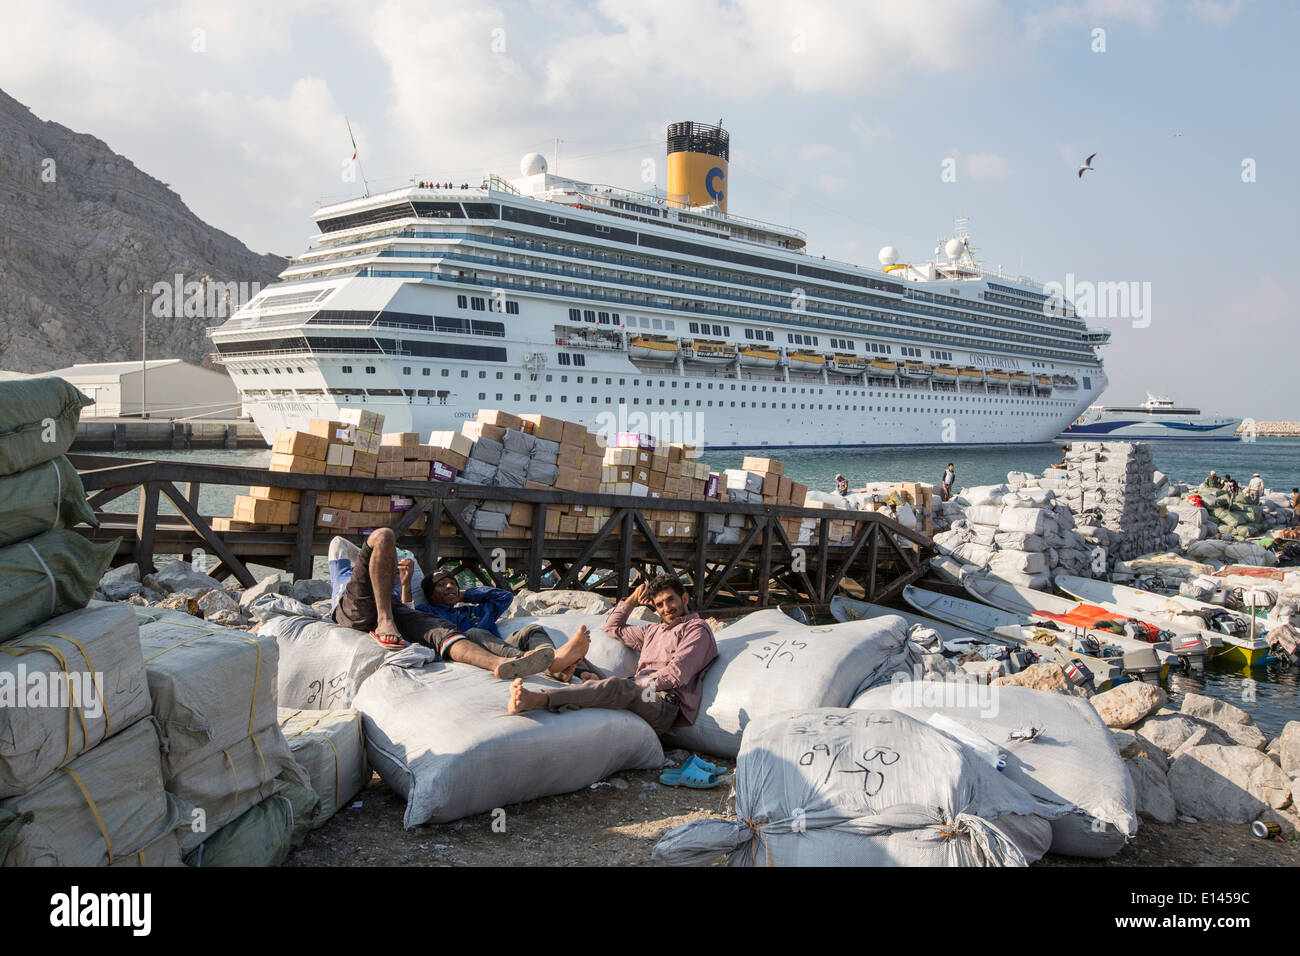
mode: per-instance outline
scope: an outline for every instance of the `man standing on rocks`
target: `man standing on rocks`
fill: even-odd
[[[943,475],[941,483],[941,497],[944,502],[950,500],[955,479],[955,471],[954,464],[949,462],[946,470]]]
[[[552,666],[556,651],[549,643],[521,656],[505,657],[494,654],[480,645],[468,640],[443,618],[418,611],[394,596],[394,585],[400,573],[401,595],[408,598],[414,563],[406,559],[399,565],[396,559],[396,540],[391,528],[379,528],[371,533],[353,561],[351,571],[333,613],[333,620],[342,626],[368,632],[385,648],[396,650],[413,641],[435,649],[447,660],[466,663],[491,671],[500,679],[513,679],[541,672]]]
[[[544,692],[525,690],[522,680],[516,680],[511,688],[508,713],[517,714],[544,707],[556,712],[587,707],[629,710],[644,719],[658,735],[676,726],[693,724],[700,708],[704,672],[719,654],[710,626],[696,613],[686,613],[686,595],[677,576],[665,573],[637,587],[633,593],[610,612],[603,629],[607,635],[641,653],[634,678],[585,679],[580,683]],[[661,617],[661,623],[645,626],[633,626],[625,624],[634,607],[643,604],[651,605]]]
[[[591,644],[588,629],[584,626],[578,628],[568,642],[557,650],[545,628],[539,624],[531,624],[503,638],[496,623],[511,605],[514,595],[508,590],[487,586],[461,590],[454,574],[444,569],[427,575],[421,584],[426,603],[416,605],[416,610],[443,619],[460,634],[444,642],[439,649],[444,658],[457,641],[470,642],[501,658],[520,658],[541,648],[550,648],[554,658],[546,674],[555,679],[567,684],[575,673],[594,672],[594,667],[582,658]]]

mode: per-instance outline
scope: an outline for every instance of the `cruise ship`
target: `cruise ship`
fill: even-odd
[[[607,432],[641,431],[716,448],[786,448],[1049,442],[1088,407],[1108,382],[1098,352],[1111,333],[1087,326],[1069,303],[1048,297],[1038,284],[981,268],[963,220],[929,261],[901,262],[893,246],[882,248],[877,269],[810,256],[804,232],[728,213],[729,134],[719,126],[675,122],[667,128],[668,188],[646,193],[552,175],[542,155],[525,155],[515,180],[489,174],[478,184],[426,182],[319,207],[313,218],[319,233],[280,277],[208,334],[263,435],[360,405],[381,412],[390,431],[455,430],[481,407],[538,412]]]
[[[1065,439],[1135,441],[1162,440],[1238,440],[1236,431],[1243,421],[1239,418],[1206,414],[1195,408],[1177,407],[1168,397],[1159,397],[1148,392],[1146,401],[1134,406],[1094,406],[1089,408],[1058,437]]]

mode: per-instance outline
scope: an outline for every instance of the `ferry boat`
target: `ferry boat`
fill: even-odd
[[[265,436],[361,405],[381,413],[393,431],[455,430],[484,406],[538,412],[599,429],[680,430],[661,437],[728,449],[937,444],[954,435],[964,444],[1047,442],[1083,412],[1108,384],[1098,349],[1110,339],[1032,281],[983,268],[962,220],[929,261],[902,262],[892,245],[881,249],[878,266],[864,267],[808,254],[804,232],[728,213],[729,133],[720,127],[674,122],[667,128],[668,189],[640,192],[555,175],[539,153],[525,155],[516,179],[490,174],[468,188],[425,182],[321,205],[312,216],[319,233],[279,278],[209,334],[249,413]],[[994,367],[1078,379],[1078,393],[992,386],[977,369]],[[895,366],[886,377],[870,366],[873,359]],[[701,339],[723,347],[703,350],[716,360],[701,362]],[[861,356],[864,362],[827,361],[825,355]]]
[[[1146,401],[1136,406],[1092,406],[1057,437],[1062,439],[1143,441],[1154,440],[1211,440],[1228,441],[1237,440],[1236,431],[1241,422],[1239,418],[1204,414],[1198,409],[1175,406],[1169,398],[1155,396],[1148,392]]]

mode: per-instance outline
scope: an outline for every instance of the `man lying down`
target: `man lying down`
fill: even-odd
[[[413,642],[435,649],[444,660],[470,664],[492,672],[496,677],[508,680],[550,671],[559,680],[570,680],[591,643],[586,627],[581,628],[558,650],[541,627],[531,627],[502,640],[496,632],[496,618],[509,604],[509,591],[493,595],[487,611],[474,617],[477,626],[465,628],[463,619],[454,614],[460,591],[451,573],[437,572],[424,578],[423,592],[437,608],[430,606],[423,611],[409,605],[415,564],[410,557],[397,561],[396,540],[391,529],[382,528],[372,531],[360,549],[338,536],[331,542],[329,560],[334,607],[333,619],[336,624],[369,633],[383,647],[396,650]],[[447,578],[455,588],[456,599],[444,604],[452,595]],[[507,595],[504,606],[499,595]]]
[[[507,712],[515,715],[543,707],[555,712],[590,707],[629,710],[644,719],[658,735],[676,726],[693,724],[700,708],[704,673],[719,654],[711,627],[696,613],[686,613],[686,594],[677,576],[665,573],[639,586],[608,615],[603,630],[608,636],[641,653],[634,678],[604,678],[580,672],[581,682],[545,691],[527,690],[519,678],[511,686]],[[645,603],[658,613],[662,623],[645,626],[633,626],[625,624],[632,610]]]

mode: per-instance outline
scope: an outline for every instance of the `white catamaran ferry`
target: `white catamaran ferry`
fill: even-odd
[[[1063,439],[1135,441],[1162,440],[1237,440],[1236,431],[1242,420],[1238,418],[1204,414],[1197,408],[1176,407],[1168,397],[1158,397],[1147,392],[1147,401],[1135,406],[1092,406],[1059,436]]]
[[[728,133],[720,127],[678,122],[668,127],[669,189],[644,194],[552,175],[539,153],[523,157],[520,177],[509,182],[491,174],[479,185],[426,182],[319,208],[313,217],[320,233],[282,275],[209,335],[263,435],[360,405],[384,414],[388,431],[456,429],[482,406],[537,412],[599,428],[664,432],[658,437],[733,448],[1049,442],[1099,395],[1108,382],[1096,349],[1110,338],[1108,330],[1087,327],[1069,303],[1053,304],[1036,283],[984,271],[975,259],[963,221],[928,263],[900,263],[893,247],[882,248],[878,270],[808,256],[803,232],[727,214]]]

